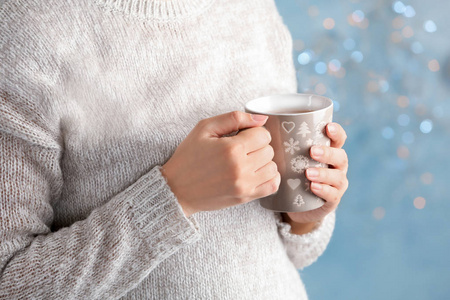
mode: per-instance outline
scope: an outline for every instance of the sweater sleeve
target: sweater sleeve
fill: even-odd
[[[58,161],[59,151],[38,146],[0,130],[0,269],[0,299],[100,299],[116,299],[134,287],[165,259],[180,249],[200,238],[198,224],[193,217],[186,218],[177,200],[162,176],[158,166],[153,168],[123,191],[111,198],[108,203],[94,210],[87,219],[76,222],[69,227],[52,232],[50,228],[52,220],[52,198],[55,194],[55,186],[61,179]]]
[[[335,224],[335,210],[329,214],[320,222],[316,226],[313,231],[302,235],[297,235],[290,232],[291,228],[290,224],[283,222],[281,215],[276,212],[277,219],[277,223],[279,235],[286,249],[289,258],[297,269],[302,269],[314,263],[325,250],[331,238]]]

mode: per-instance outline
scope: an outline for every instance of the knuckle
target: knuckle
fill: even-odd
[[[233,183],[233,187],[240,186],[241,182],[240,181],[243,177],[243,172],[241,168],[238,163],[234,162],[232,162],[230,166],[230,177]]]
[[[268,147],[269,156],[271,160],[274,158],[275,154],[274,150],[272,146],[268,145],[267,147]]]
[[[271,174],[275,175],[278,171],[278,167],[276,163],[274,161],[270,161],[269,164],[269,168],[270,174]]]
[[[244,146],[240,143],[235,141],[231,143],[229,143],[227,144],[224,149],[224,153],[226,157],[231,158],[234,160],[241,156],[244,151]]]
[[[262,128],[264,131],[267,138],[267,144],[268,144],[272,141],[272,137],[270,133],[267,129],[263,128]]]
[[[253,136],[257,139],[268,145],[271,141],[271,136],[270,132],[266,129],[262,127],[255,127],[257,128],[252,128],[249,130],[254,130],[255,135]]]
[[[346,183],[345,184],[346,179],[342,177],[338,180],[338,187],[340,188],[344,188]]]
[[[345,150],[343,150],[344,155],[343,162],[344,166],[348,166],[348,156]]]
[[[199,121],[198,121],[196,125],[197,128],[202,129],[206,127],[209,122],[208,119],[203,119]]]
[[[268,195],[275,193],[278,190],[279,184],[278,178],[276,177],[272,179],[268,182],[268,191],[267,189]]]
[[[344,151],[346,150],[341,149],[342,151],[342,158],[341,158],[339,166],[341,167],[339,168],[344,170],[348,168],[348,157],[346,152]]]
[[[344,190],[347,190],[349,185],[349,182],[347,178],[345,178],[344,181],[343,186]]]
[[[237,123],[241,123],[241,122],[243,118],[243,113],[239,111],[233,111],[231,112],[230,113],[230,117]]]
[[[234,196],[240,199],[245,198],[245,193],[246,189],[241,180],[234,180],[232,190],[233,197]]]
[[[333,202],[337,204],[338,202],[339,204],[340,199],[339,195],[333,195],[332,200]]]

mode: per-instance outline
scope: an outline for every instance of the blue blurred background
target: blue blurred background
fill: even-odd
[[[369,1],[347,0],[276,0],[278,9],[290,31],[294,41],[293,57],[296,64],[299,92],[310,92],[327,96],[333,99],[335,104],[335,118],[346,130],[349,136],[345,147],[350,159],[349,179],[350,186],[338,209],[335,233],[325,253],[315,264],[301,271],[310,299],[450,299],[450,223],[449,178],[450,160],[447,153],[450,148],[450,27],[450,1],[428,0],[395,1],[379,0]]]

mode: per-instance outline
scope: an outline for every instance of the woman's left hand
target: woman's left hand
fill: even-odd
[[[322,220],[328,214],[337,208],[343,195],[348,187],[347,173],[348,167],[348,158],[346,152],[342,148],[346,140],[347,136],[343,128],[338,123],[329,123],[326,128],[326,132],[331,141],[330,147],[326,146],[313,146],[310,151],[311,157],[315,160],[322,163],[328,164],[330,168],[310,168],[306,170],[306,176],[311,182],[310,188],[313,193],[326,201],[322,207],[306,212],[295,212],[287,213],[287,217],[294,229],[295,225],[291,223],[309,223],[310,227],[312,223]],[[303,225],[297,224],[301,227]]]

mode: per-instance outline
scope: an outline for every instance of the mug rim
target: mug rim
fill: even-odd
[[[315,94],[297,93],[286,93],[284,94],[275,94],[261,97],[250,100],[246,102],[244,106],[246,111],[252,113],[260,114],[270,116],[299,116],[304,115],[313,114],[329,109],[333,107],[333,100],[327,97]],[[249,108],[249,105],[257,101],[262,101],[260,100],[273,97],[277,97],[275,96],[301,96],[312,97],[312,96],[323,99],[324,101],[329,103],[324,107],[310,112],[292,113],[276,113],[264,112],[260,110],[257,110]]]

